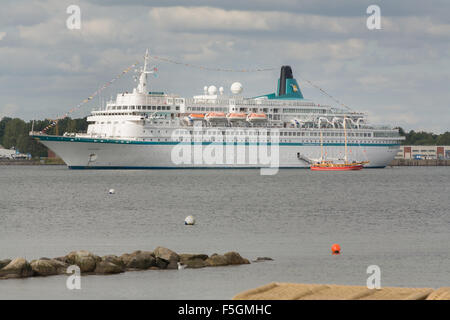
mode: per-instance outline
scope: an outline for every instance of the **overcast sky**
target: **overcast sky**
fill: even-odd
[[[230,73],[200,70],[154,61],[159,70],[157,78],[150,77],[151,90],[168,92],[188,96],[201,93],[205,85],[223,86],[228,92],[230,84],[238,80],[243,84],[245,96],[254,96],[275,91],[280,65],[291,65],[295,76],[309,79],[355,110],[367,112],[373,123],[400,126],[408,129],[433,131],[439,133],[450,130],[450,1],[395,0],[379,1],[352,0],[344,1],[314,0],[295,1],[291,0],[235,0],[151,1],[137,0],[119,1],[88,0],[2,1],[0,12],[0,115],[30,119],[54,118],[65,113],[142,56],[147,48],[155,55],[193,64],[211,67],[240,69],[247,68],[276,67],[274,71],[254,73]],[[102,99],[107,99],[119,91],[132,89],[135,84],[132,72],[102,93]],[[366,9],[372,3],[381,7],[381,30],[368,30]],[[81,8],[81,30],[70,30],[66,27],[67,7],[74,4]],[[335,104],[305,82],[300,81],[304,96],[320,103]],[[78,117],[87,115],[91,109],[98,106],[100,99],[95,99],[71,116]]]

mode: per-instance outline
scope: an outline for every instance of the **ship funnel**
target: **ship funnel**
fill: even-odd
[[[278,84],[278,90],[277,92],[279,97],[291,98],[304,99],[302,94],[299,86],[296,80],[293,76],[292,70],[290,66],[282,66],[281,69],[280,76]]]
[[[281,68],[280,77],[280,81],[278,93],[279,96],[287,94],[286,93],[286,79],[293,79],[292,70],[290,66],[282,66]]]

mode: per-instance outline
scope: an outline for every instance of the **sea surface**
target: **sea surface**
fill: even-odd
[[[261,176],[259,170],[70,170],[63,166],[0,166],[0,259],[22,257],[30,261],[37,258],[62,256],[74,250],[89,250],[99,255],[124,253],[136,250],[152,250],[158,246],[165,246],[179,253],[224,253],[232,250],[251,260],[259,256],[268,256],[275,260],[247,265],[196,269],[129,272],[111,276],[82,276],[80,290],[67,290],[65,275],[42,278],[0,280],[0,299],[30,298],[39,299],[230,299],[239,292],[272,282],[323,283],[366,285],[368,265],[378,265],[381,270],[381,286],[432,287],[450,286],[450,167],[397,167],[381,169],[368,169],[357,172],[313,172],[303,169],[286,169],[273,176]],[[332,243],[340,243],[342,254],[337,256],[330,255]],[[192,214],[198,222],[193,226],[184,226],[184,218]],[[112,187],[116,194],[107,194]]]

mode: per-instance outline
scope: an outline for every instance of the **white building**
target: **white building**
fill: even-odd
[[[5,158],[12,159],[15,154],[16,154],[16,150],[12,149],[4,149],[4,148],[0,146],[0,158]]]
[[[17,150],[13,149],[6,149],[1,146],[0,147],[0,159],[27,159],[31,158],[31,156],[27,154],[22,154],[17,152]]]

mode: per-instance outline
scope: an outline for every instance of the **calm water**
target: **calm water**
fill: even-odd
[[[234,267],[223,267],[176,271],[154,271],[132,272],[111,276],[88,276],[82,278],[82,290],[68,291],[65,286],[66,276],[0,281],[0,298],[83,298],[178,299],[229,299],[241,291],[275,281],[366,285],[366,267],[375,264],[381,267],[381,286],[404,286],[437,287],[450,285],[450,167],[393,168],[365,170],[358,172],[312,172],[308,170],[283,170],[274,176],[260,176],[258,170],[216,170],[76,171],[60,166],[0,166],[0,259],[22,256],[29,260],[43,256],[52,257],[64,255],[73,250],[86,249],[100,255],[130,252],[138,249],[151,250],[160,245],[185,253],[223,253],[234,249],[250,260],[262,255],[272,257],[274,261]],[[342,256],[330,256],[330,245],[336,242],[342,246]],[[194,227],[183,226],[186,215],[194,215],[198,221]],[[117,190],[115,195],[108,195],[109,188]]]

